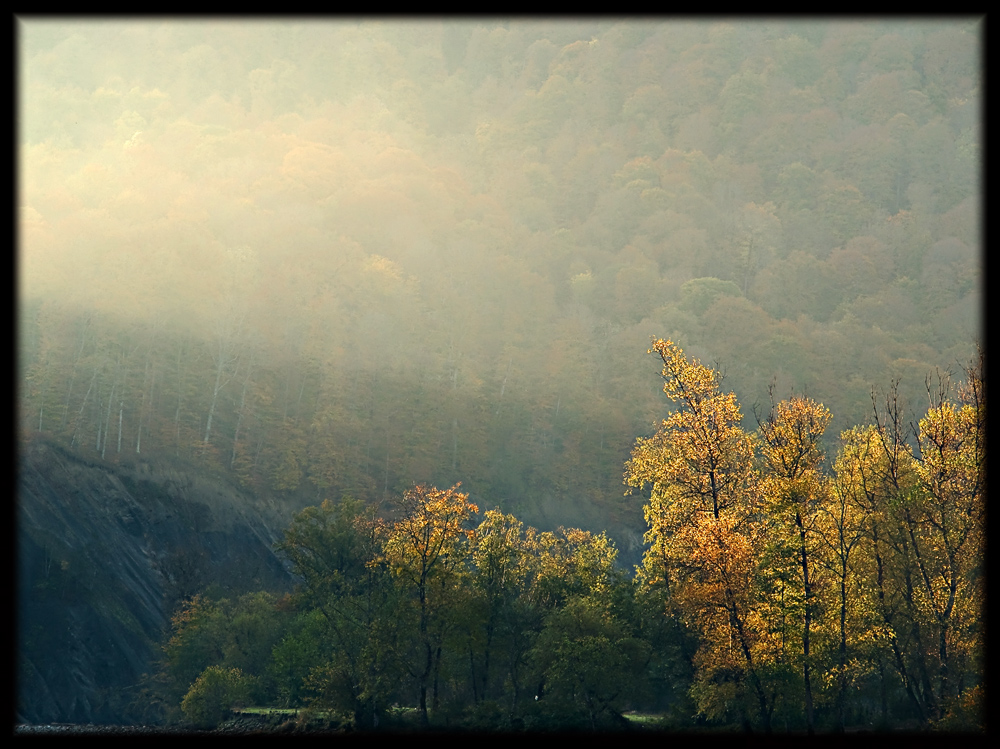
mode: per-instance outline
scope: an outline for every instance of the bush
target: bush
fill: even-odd
[[[951,732],[984,732],[986,723],[984,690],[981,684],[963,691],[961,695],[946,702],[945,716],[934,724],[935,730]]]
[[[234,707],[244,706],[249,700],[254,685],[252,677],[247,677],[237,668],[227,669],[217,666],[210,666],[202,672],[182,700],[181,707],[186,717],[195,725],[202,728],[214,728],[226,718]]]

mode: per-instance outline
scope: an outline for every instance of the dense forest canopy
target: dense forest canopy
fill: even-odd
[[[655,577],[644,552],[660,543],[646,511],[666,498],[633,449],[665,440],[661,420],[683,418],[684,406],[663,399],[649,341],[667,341],[709,367],[722,392],[762,419],[764,440],[806,413],[813,421],[805,475],[774,473],[780,485],[836,474],[835,457],[870,439],[888,392],[900,423],[916,425],[899,443],[919,455],[919,425],[944,405],[932,383],[962,378],[982,331],[982,19],[627,20],[72,20],[18,20],[18,427],[106,461],[177,460],[230,478],[294,511],[349,494],[366,505],[397,500],[416,485],[455,486],[482,508],[497,506],[544,530],[569,525],[615,538],[625,563]],[[770,453],[748,443],[725,453],[782,462],[777,440]],[[758,713],[775,709],[760,685]]]

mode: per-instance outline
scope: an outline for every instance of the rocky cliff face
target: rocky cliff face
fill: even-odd
[[[21,445],[17,503],[18,585],[17,613],[18,722],[112,723],[133,721],[143,710],[140,680],[153,670],[174,605],[212,582],[234,592],[291,589],[291,578],[271,548],[291,518],[291,511],[279,513],[222,481],[140,461],[124,466],[90,462],[42,439],[33,439]]]

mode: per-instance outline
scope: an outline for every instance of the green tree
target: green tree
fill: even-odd
[[[561,606],[574,596],[589,595],[608,595],[618,582],[619,573],[615,566],[617,550],[605,533],[597,535],[575,528],[566,529],[561,527],[554,532],[535,533],[530,530],[526,542],[532,553],[531,587],[529,594],[537,605],[549,609]]]
[[[300,707],[304,705],[306,695],[305,682],[311,671],[316,665],[330,660],[333,641],[329,636],[329,630],[323,614],[319,609],[311,608],[300,613],[284,638],[273,647],[267,676],[273,681],[278,702],[282,707]]]
[[[798,86],[808,86],[814,83],[819,78],[823,71],[815,49],[809,42],[798,35],[793,35],[775,41],[773,48],[775,61],[781,73],[788,77]]]
[[[218,604],[200,595],[196,595],[178,607],[172,617],[171,635],[164,647],[164,670],[167,682],[168,696],[173,704],[178,704],[198,676],[208,666],[218,665],[222,659],[221,634],[218,630],[219,608]]]
[[[273,698],[273,687],[269,675],[272,649],[283,637],[290,617],[278,608],[278,599],[272,594],[260,591],[246,594],[234,600],[225,598],[213,600],[199,594],[186,602],[173,614],[171,635],[164,649],[164,666],[168,695],[177,704],[199,674],[210,666],[239,670],[252,680],[253,697],[262,701]]]
[[[513,691],[512,705],[516,705],[520,686],[518,676],[525,648],[522,644],[524,618],[522,600],[527,590],[530,567],[529,550],[526,544],[523,524],[513,516],[495,509],[486,511],[484,519],[476,529],[472,550],[473,575],[471,583],[479,614],[475,621],[478,649],[481,654],[477,672],[475,659],[470,652],[474,702],[495,697],[495,675],[497,661],[510,678]]]
[[[275,666],[285,673],[292,669],[303,651],[326,654],[307,674],[302,687],[313,695],[312,702],[320,708],[350,714],[357,725],[374,728],[387,707],[395,679],[395,646],[398,624],[394,611],[396,603],[392,585],[380,557],[388,531],[372,510],[364,511],[358,501],[346,496],[337,503],[326,501],[319,507],[309,507],[296,516],[277,549],[292,562],[293,571],[303,579],[295,595],[302,610],[319,612],[323,623],[313,618],[310,626],[291,640],[287,640],[274,652]],[[310,638],[321,637],[319,644]]]
[[[240,707],[247,704],[253,690],[253,679],[246,676],[237,668],[226,668],[219,666],[209,666],[196,680],[182,701],[182,709],[187,719],[200,728],[216,728],[231,712],[234,707]]]
[[[742,295],[740,288],[736,283],[711,277],[691,279],[682,285],[680,291],[681,297],[680,308],[701,315],[721,296],[730,296],[737,297]]]
[[[597,597],[587,596],[573,598],[547,616],[534,651],[534,661],[541,674],[542,685],[536,698],[541,706],[553,705],[556,720],[568,720],[571,726],[577,713],[581,713],[586,725],[596,731],[603,718],[622,720],[621,711],[637,697],[644,686],[650,646],[641,639],[633,637],[613,616],[606,602]]]

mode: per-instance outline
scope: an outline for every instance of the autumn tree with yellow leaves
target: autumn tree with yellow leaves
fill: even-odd
[[[932,405],[914,429],[920,458],[915,467],[918,491],[902,504],[905,562],[910,571],[904,579],[907,616],[915,633],[919,632],[914,660],[921,676],[918,692],[923,708],[933,720],[941,721],[970,685],[969,678],[981,666],[983,631],[980,615],[984,605],[983,561],[985,508],[984,483],[985,447],[983,437],[984,411],[981,360],[968,369],[969,381],[960,389],[958,402],[949,401],[949,382],[940,377],[937,388],[927,387]]]
[[[870,428],[855,428],[842,433],[840,450],[833,465],[833,475],[826,479],[827,501],[820,506],[816,534],[821,544],[817,560],[833,583],[826,604],[834,623],[826,622],[834,634],[826,672],[834,707],[836,729],[841,732],[846,728],[848,705],[848,689],[859,686],[866,674],[878,670],[880,674],[889,667],[884,658],[886,631],[883,619],[876,609],[868,574],[870,557],[866,556],[868,517],[865,512],[864,492],[869,484],[870,469],[866,465],[870,459],[873,437]]]
[[[478,507],[469,501],[468,495],[458,491],[459,485],[445,490],[419,485],[403,494],[400,505],[403,515],[392,527],[384,546],[384,558],[397,581],[415,600],[417,632],[415,651],[407,661],[407,667],[419,685],[421,717],[424,723],[428,721],[427,691],[433,683],[433,708],[437,708],[439,689],[437,677],[441,662],[445,632],[450,622],[446,612],[454,603],[466,569],[466,558],[470,552],[470,542],[475,532],[465,526],[478,511]]]
[[[832,415],[823,405],[804,397],[794,397],[775,404],[771,387],[772,408],[765,419],[758,418],[763,475],[761,479],[771,521],[779,532],[774,535],[779,545],[792,549],[796,569],[797,597],[801,596],[801,670],[803,677],[804,704],[807,729],[810,734],[814,732],[814,705],[812,680],[811,641],[815,604],[817,538],[815,528],[825,496],[825,488],[820,471],[822,456],[820,442]]]
[[[484,512],[485,517],[476,530],[471,551],[473,575],[466,633],[474,704],[495,696],[495,672],[505,670],[510,676],[516,702],[519,685],[518,673],[527,649],[520,624],[523,618],[518,603],[527,590],[530,565],[528,552],[524,542],[524,526],[515,516],[494,509]],[[500,659],[500,668],[495,667]]]
[[[669,340],[655,340],[651,349],[663,359],[664,392],[678,406],[652,437],[638,439],[626,467],[625,482],[634,487],[652,487],[644,513],[649,527],[645,537],[649,547],[644,557],[642,576],[647,584],[665,588],[669,607],[700,634],[701,645],[695,656],[697,703],[706,714],[721,715],[735,702],[744,725],[751,723],[746,699],[752,696],[765,730],[769,730],[776,692],[764,680],[762,670],[774,657],[762,612],[757,560],[764,543],[759,483],[754,464],[754,438],[741,428],[742,414],[733,393],[722,393],[719,373],[685,357],[681,347]]]
[[[924,417],[908,425],[895,382],[881,401],[873,390],[873,424],[844,431],[831,476],[824,473],[821,441],[832,414],[821,404],[799,395],[774,403],[752,436],[740,428],[742,416],[733,393],[723,394],[718,373],[686,357],[675,343],[657,339],[652,348],[663,360],[664,391],[677,407],[652,437],[638,439],[626,467],[625,483],[651,492],[645,508],[648,547],[638,575],[643,591],[662,600],[665,614],[683,622],[698,638],[691,693],[701,713],[710,718],[741,721],[748,729],[755,719],[769,732],[776,710],[814,732],[822,705],[827,720],[843,731],[851,689],[877,683],[884,725],[897,692],[905,693],[910,707],[895,706],[926,724],[964,727],[982,725],[974,709],[981,700],[983,574],[984,404],[981,357],[967,369],[968,381],[952,402],[946,378],[927,388],[931,404]]]
[[[897,682],[905,693],[913,713],[921,723],[971,727],[983,720],[968,706],[980,687],[984,633],[980,617],[984,604],[984,525],[985,521],[982,356],[967,368],[968,379],[953,401],[947,378],[941,376],[934,388],[928,378],[929,410],[915,423],[907,423],[895,382],[880,399],[873,390],[873,424],[844,432],[833,480],[839,516],[827,532],[829,558],[838,562],[841,604],[838,710],[842,708],[849,678],[858,678],[866,668],[877,670],[883,722],[888,720],[889,692]],[[848,621],[853,618],[856,632],[852,659]]]

